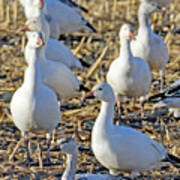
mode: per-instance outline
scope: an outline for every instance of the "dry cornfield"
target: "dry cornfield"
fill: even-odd
[[[60,179],[62,173],[65,167],[65,156],[57,149],[51,152],[51,157],[53,165],[41,168],[38,166],[39,152],[37,146],[37,141],[45,148],[45,135],[38,135],[38,137],[32,134],[31,154],[34,160],[34,164],[30,167],[25,167],[22,162],[25,160],[25,152],[24,143],[17,151],[13,160],[9,161],[9,156],[13,151],[15,146],[20,138],[20,132],[13,123],[9,108],[10,99],[15,90],[22,84],[24,73],[26,66],[23,53],[26,40],[25,34],[17,30],[25,23],[25,17],[22,8],[17,0],[0,0],[0,179]],[[62,41],[71,48],[75,55],[91,66],[88,68],[84,68],[82,72],[76,73],[85,85],[90,88],[100,81],[104,81],[109,65],[119,54],[119,39],[118,35],[120,28],[123,23],[131,23],[137,29],[138,24],[137,19],[137,13],[139,2],[138,0],[76,0],[79,4],[88,9],[88,13],[82,15],[96,28],[97,33],[82,32],[71,34],[66,34],[62,36]],[[105,173],[109,172],[98,163],[93,154],[90,145],[92,127],[95,119],[99,111],[100,105],[99,101],[92,100],[87,102],[86,106],[81,106],[81,102],[80,98],[74,98],[63,103],[62,109],[63,113],[62,120],[53,135],[52,149],[57,139],[66,136],[73,136],[79,144],[79,155],[77,168],[77,172],[90,173]],[[140,118],[140,103],[134,107],[131,100],[124,98],[125,105],[123,123],[138,129],[164,145],[170,153],[180,157],[180,123],[168,113],[167,109],[153,110],[152,104],[145,104],[145,118]],[[166,69],[166,87],[179,78],[180,72],[180,35],[172,33],[180,23],[180,18],[179,14],[180,10],[179,0],[171,0],[170,6],[164,13],[160,12],[154,13],[151,17],[151,22],[153,29],[163,37],[169,49],[170,56],[170,61]],[[180,170],[173,167],[156,169],[138,176],[138,179],[180,179]],[[159,92],[159,75],[155,72],[153,75],[153,81],[149,95]],[[129,174],[121,172],[125,179],[129,179]],[[45,158],[46,148],[42,154]]]

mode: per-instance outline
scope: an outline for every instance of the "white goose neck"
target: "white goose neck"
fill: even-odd
[[[145,12],[144,8],[141,6],[140,7],[138,13],[139,28],[138,34],[139,36],[143,36],[143,34],[147,32],[148,33],[150,33],[152,31],[151,28],[149,21],[149,13]]]
[[[39,9],[38,7],[35,7],[31,5],[27,4],[26,3],[24,7],[25,9],[25,14],[27,19],[39,17],[44,11],[43,9]]]
[[[42,77],[41,77],[42,75],[40,71],[40,69],[38,65],[37,60],[35,57],[29,64],[27,69],[25,73],[24,84],[26,85],[27,89],[31,95],[32,96],[34,96],[36,93],[41,87],[42,81]]]
[[[77,157],[78,152],[76,152],[78,151],[74,152],[74,154],[67,154],[66,168],[63,174],[61,179],[64,180],[73,180],[75,179],[76,167],[77,161],[78,155]]]
[[[47,44],[49,37],[50,39],[50,28],[49,24],[46,19],[44,14],[43,13],[42,21],[43,25],[42,26],[42,32],[44,32],[46,41]]]
[[[120,61],[122,57],[123,61],[122,63],[126,63],[130,64],[131,62],[131,60],[133,56],[131,50],[130,44],[130,40],[123,38],[121,38],[121,42],[120,53]]]
[[[102,101],[101,109],[99,114],[96,120],[94,127],[95,128],[99,129],[98,132],[101,133],[107,133],[112,130],[111,129],[111,128],[113,124],[112,119],[113,121],[114,115],[114,108],[115,100],[111,102],[108,102]]]
[[[46,59],[45,56],[45,50],[46,46],[44,46],[40,48],[35,48],[31,47],[28,43],[26,49],[26,54],[25,56],[26,60],[28,63],[28,64],[32,62],[33,61],[35,60],[33,59],[38,59],[38,62],[43,61]]]

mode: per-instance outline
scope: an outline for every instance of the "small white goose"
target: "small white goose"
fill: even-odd
[[[134,56],[142,58],[147,61],[149,65],[152,70],[159,70],[161,78],[161,90],[163,89],[164,83],[164,74],[165,68],[169,60],[169,56],[168,49],[163,40],[161,37],[153,32],[149,23],[149,15],[154,12],[158,10],[158,6],[157,2],[153,1],[143,1],[140,5],[138,13],[139,26],[137,38],[131,42],[131,46],[132,52]]]
[[[26,21],[26,25],[21,28],[21,30],[26,31],[32,31],[43,32],[45,35],[47,44],[45,52],[45,54],[47,58],[48,59],[60,62],[64,64],[71,69],[76,70],[82,69],[82,67],[81,63],[73,54],[69,48],[62,43],[55,39],[51,38],[49,38],[49,25],[45,18],[43,14],[40,13],[39,17],[33,18],[30,19]]]
[[[50,136],[52,131],[57,125],[61,119],[61,114],[58,103],[56,95],[53,90],[44,84],[42,79],[43,73],[42,74],[40,63],[41,59],[39,59],[38,53],[44,44],[41,34],[37,33],[33,33],[29,40],[29,46],[35,51],[31,56],[31,61],[25,73],[24,81],[22,85],[14,94],[11,101],[10,108],[12,114],[13,120],[15,124],[21,132],[23,137],[25,137],[27,141],[26,142],[28,145],[28,132],[39,133],[44,132],[47,134],[48,146],[48,150],[50,145]],[[30,155],[27,147],[27,161],[31,160],[30,159]],[[49,159],[49,149],[47,156]]]
[[[98,161],[104,166],[109,169],[111,175],[118,175],[122,171],[126,171],[131,172],[134,177],[138,172],[142,172],[150,170],[154,168],[163,166],[168,164],[175,163],[176,167],[179,167],[180,160],[172,155],[168,154],[168,153],[164,147],[146,135],[137,130],[130,127],[124,126],[117,126],[113,124],[114,110],[115,100],[115,96],[111,86],[106,83],[101,83],[93,87],[92,91],[85,96],[84,99],[94,96],[102,101],[101,109],[93,127],[91,141],[92,149]]]
[[[25,51],[26,62],[27,60],[28,64],[30,64],[32,60],[34,53],[35,55],[35,52],[39,59],[39,65],[43,74],[43,79],[44,83],[54,90],[58,95],[60,99],[71,98],[77,95],[80,95],[80,92],[79,92],[81,84],[79,80],[77,78],[67,66],[60,62],[50,60],[45,57],[46,44],[45,46],[44,46],[36,52],[34,48],[33,49],[31,45],[29,40],[28,42]],[[30,37],[36,32],[28,32],[28,37]]]
[[[116,97],[118,103],[119,115],[121,115],[120,108],[120,96],[124,95],[130,97],[140,97],[140,96],[144,97],[149,91],[150,86],[151,82],[151,72],[147,62],[140,58],[134,57],[131,52],[130,45],[130,41],[133,37],[133,29],[131,25],[125,24],[121,27],[120,33],[121,47],[120,52],[120,56],[115,60],[112,63],[107,74],[107,81],[112,87],[115,93]],[[143,112],[143,102],[142,104],[142,114]]]
[[[61,180],[113,180],[110,175],[100,174],[76,174],[76,166],[78,159],[78,149],[76,141],[72,138],[70,137],[66,137],[68,138],[63,138],[58,141],[58,145],[59,145],[62,152],[66,154],[67,158],[66,164],[66,168],[61,178]]]

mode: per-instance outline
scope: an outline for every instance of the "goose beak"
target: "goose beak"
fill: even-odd
[[[38,43],[42,46],[46,45],[45,44],[44,40],[40,37],[38,37]]]
[[[40,0],[40,4],[39,5],[40,7],[38,8],[42,9],[44,6],[44,0]]]
[[[20,31],[24,32],[25,31],[30,31],[28,23],[27,25],[24,25],[24,26],[20,28]]]
[[[134,32],[132,31],[131,30],[129,35],[132,40],[135,40]]]
[[[83,101],[87,99],[91,99],[95,97],[94,95],[94,91],[93,90],[91,91],[85,95],[82,99],[83,99]]]

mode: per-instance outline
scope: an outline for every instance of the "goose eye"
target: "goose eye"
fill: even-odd
[[[100,88],[99,87],[99,91],[102,91],[104,89]]]

